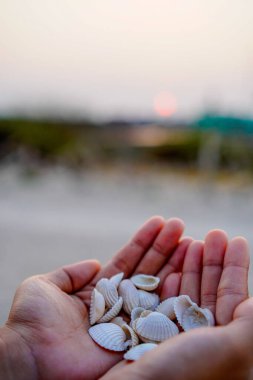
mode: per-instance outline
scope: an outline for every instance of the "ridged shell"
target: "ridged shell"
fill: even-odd
[[[123,299],[123,309],[124,309],[126,313],[131,314],[132,309],[139,306],[139,296],[138,291],[130,280],[124,280],[120,283],[119,288],[119,294]]]
[[[151,291],[157,288],[159,284],[160,280],[160,278],[154,276],[142,274],[138,274],[134,276],[130,278],[130,279],[138,289],[146,290],[147,291]]]
[[[191,298],[187,295],[181,295],[175,299],[174,304],[174,309],[176,317],[181,326],[182,326],[182,320],[184,312],[190,307],[194,305],[198,306],[190,299]]]
[[[138,290],[139,300],[139,306],[145,308],[143,309],[148,309],[155,310],[155,309],[158,305],[160,300],[158,295],[154,293],[150,293],[144,290]]]
[[[175,312],[174,309],[174,301],[175,301],[177,297],[170,297],[162,302],[157,306],[156,311],[161,313],[165,315],[172,320],[176,318]]]
[[[113,323],[102,323],[91,327],[89,330],[89,333],[93,340],[100,346],[109,350],[116,351],[124,351],[125,349],[125,345],[126,335],[122,328],[117,325]]]
[[[115,304],[115,305],[104,314],[101,319],[98,320],[98,323],[103,323],[111,321],[111,319],[115,318],[119,313],[121,309],[123,304],[123,300],[122,297],[119,297],[118,301]]]
[[[133,347],[139,344],[139,339],[136,333],[131,327],[126,324],[125,324],[122,326],[121,327],[125,333],[127,338],[126,346],[129,347]]]
[[[133,309],[132,308],[131,315],[131,322],[132,322],[138,318],[139,318],[142,312],[146,310],[145,309],[141,307],[137,307]]]
[[[127,323],[122,317],[118,316],[114,318],[110,321],[110,322],[115,324],[121,327]]]
[[[142,357],[145,353],[157,347],[157,344],[149,343],[143,343],[141,344],[136,346],[132,348],[124,354],[124,359],[133,361],[137,360]]]
[[[105,311],[105,301],[103,296],[99,291],[94,288],[92,292],[91,299],[90,310],[89,314],[90,320],[90,324],[92,325],[96,323],[103,315]]]
[[[117,289],[124,276],[124,272],[121,272],[115,275],[110,278],[110,282],[114,284],[116,287]]]
[[[199,327],[214,326],[214,318],[212,312],[208,309],[203,309],[197,306],[198,305],[193,305],[186,310],[183,315],[182,322],[182,326],[185,331],[189,331],[191,329],[197,328]]]
[[[157,312],[153,312],[144,318],[137,318],[135,325],[135,330],[141,340],[143,338],[157,342],[161,342],[179,333],[179,331],[175,323],[173,322],[167,317],[163,314]]]
[[[117,289],[114,283],[113,283],[109,280],[105,278],[100,279],[96,285],[96,288],[104,297],[106,305],[111,308],[117,301],[118,299],[118,294]]]
[[[140,318],[143,318],[147,316],[152,313],[154,312],[151,310],[145,310],[140,314]]]

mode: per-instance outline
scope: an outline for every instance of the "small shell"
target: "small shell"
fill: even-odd
[[[134,346],[138,345],[139,341],[139,339],[136,333],[131,327],[126,324],[125,324],[122,326],[121,327],[125,333],[127,338],[126,347],[126,348],[130,346],[130,347],[134,347]]]
[[[203,309],[197,306],[198,305],[193,305],[186,310],[183,315],[182,322],[182,326],[185,331],[199,327],[214,326],[214,318],[212,312],[208,309]]]
[[[177,297],[170,297],[162,302],[157,306],[156,311],[161,313],[165,315],[172,320],[176,318],[175,312],[174,309],[174,302]]]
[[[124,359],[133,361],[137,360],[142,357],[145,353],[157,347],[157,344],[149,343],[143,343],[141,344],[136,346],[132,348],[124,354]]]
[[[143,309],[148,309],[155,310],[159,303],[159,297],[158,295],[154,293],[150,293],[144,290],[138,290],[139,298],[139,306],[145,308]]]
[[[115,318],[119,313],[121,309],[123,304],[123,300],[122,297],[119,297],[118,301],[115,304],[115,305],[104,314],[101,319],[98,320],[98,323],[103,323],[111,321],[111,319]]]
[[[119,294],[123,299],[123,307],[126,313],[131,314],[132,309],[138,307],[139,305],[139,295],[137,290],[133,284],[130,280],[124,280],[120,283],[119,288]]]
[[[124,272],[121,272],[115,275],[110,278],[110,282],[114,284],[116,287],[117,289],[124,276]]]
[[[160,280],[160,278],[154,276],[142,274],[139,274],[134,276],[130,279],[138,289],[146,290],[147,291],[151,291],[157,288],[159,284]]]
[[[105,311],[105,301],[103,296],[99,291],[94,288],[92,292],[91,299],[90,310],[89,314],[90,320],[90,324],[92,325],[96,323],[103,315]]]
[[[97,284],[96,283],[96,288],[104,297],[106,305],[111,308],[117,301],[118,299],[118,294],[116,286],[109,280],[105,278],[101,278],[103,279],[99,280]]]
[[[109,350],[116,351],[123,351],[126,349],[125,346],[126,335],[122,328],[117,325],[113,323],[102,323],[91,327],[89,330],[89,333],[93,340],[100,346]]]
[[[163,314],[157,312],[153,312],[144,318],[137,318],[135,325],[135,330],[138,335],[142,340],[142,338],[157,342],[163,341],[179,333],[179,331],[175,323],[173,322],[167,317]]]
[[[182,322],[183,316],[186,310],[190,307],[194,305],[198,306],[190,299],[191,298],[187,295],[181,295],[175,299],[174,304],[174,309],[176,317],[181,326],[182,326]]]
[[[118,316],[114,318],[110,321],[110,322],[115,324],[121,327],[127,323],[122,317]]]

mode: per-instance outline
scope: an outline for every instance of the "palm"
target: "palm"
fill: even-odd
[[[97,379],[122,358],[122,354],[107,351],[94,344],[88,333],[89,324],[88,315],[88,309],[91,292],[98,279],[102,277],[109,277],[122,270],[127,277],[135,272],[159,274],[162,281],[171,273],[180,271],[186,249],[191,240],[187,238],[178,243],[184,228],[181,221],[174,219],[165,223],[162,219],[157,217],[150,220],[140,229],[134,237],[109,263],[106,267],[100,270],[98,262],[89,261],[69,266],[43,276],[37,276],[27,280],[23,283],[17,292],[8,321],[8,325],[20,334],[32,348],[39,374],[41,379]],[[163,294],[163,287],[159,289]]]

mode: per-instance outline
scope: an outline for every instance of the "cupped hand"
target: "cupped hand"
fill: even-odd
[[[23,282],[16,293],[9,317],[4,330],[13,334],[26,346],[25,352],[29,357],[27,361],[33,366],[33,378],[44,379],[76,380],[83,379],[97,379],[123,358],[121,353],[116,353],[102,349],[91,339],[88,333],[89,325],[88,311],[91,292],[97,281],[103,277],[110,277],[115,274],[123,271],[126,278],[137,272],[161,275],[162,283],[166,277],[172,273],[181,271],[185,253],[191,239],[187,238],[181,239],[184,226],[182,221],[178,219],[171,219],[167,221],[160,217],[153,217],[145,223],[124,248],[102,269],[97,261],[91,260],[64,267],[48,274],[31,277]],[[163,292],[162,286],[159,291]]]
[[[228,242],[226,234],[218,230],[213,230],[207,236],[205,242],[195,241],[189,245],[184,261],[182,275],[171,274],[167,276],[163,288],[163,297],[187,294],[203,308],[207,307],[214,313],[217,327],[200,328],[179,335],[167,340],[136,362],[130,364],[124,361],[114,367],[103,379],[108,380],[116,379],[119,375],[121,379],[146,380],[157,378],[161,379],[182,380],[251,380],[251,369],[253,365],[253,299],[248,299],[248,282],[249,252],[246,240],[240,237],[235,238]]]

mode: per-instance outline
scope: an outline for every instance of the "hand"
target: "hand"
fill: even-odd
[[[178,284],[174,283],[175,289],[179,288],[179,294],[187,294],[202,307],[207,307],[214,313],[218,327],[202,328],[178,335],[164,342],[135,363],[128,364],[124,361],[114,367],[103,379],[108,380],[116,379],[120,375],[121,380],[127,379],[136,380],[162,379],[181,380],[243,380],[250,379],[251,368],[253,364],[253,299],[248,299],[247,279],[249,264],[249,256],[247,243],[244,239],[239,237],[227,242],[227,238],[224,232],[216,230],[210,232],[207,236],[204,244],[198,241],[192,242],[187,251],[184,262],[181,280],[177,278]],[[169,280],[170,275],[165,282],[164,291],[171,295],[178,295],[178,293],[170,294],[170,290],[166,285]]]
[[[101,269],[99,263],[95,261],[87,261],[64,267],[48,274],[31,277],[20,286],[16,293],[9,317],[5,327],[0,331],[0,348],[1,346],[1,338],[5,349],[1,351],[6,353],[2,365],[6,362],[4,378],[27,379],[96,379],[102,375],[110,368],[122,359],[122,353],[113,353],[100,348],[90,337],[88,333],[89,326],[88,313],[91,291],[100,277],[109,277],[122,270],[127,278],[135,272],[161,274],[162,280],[170,273],[174,271],[181,271],[185,252],[191,240],[186,238],[179,243],[183,230],[183,223],[178,219],[172,219],[166,222],[161,217],[153,217],[145,223],[128,244],[111,260],[105,268]],[[14,375],[12,370],[17,370]],[[15,360],[13,365],[11,359]]]

